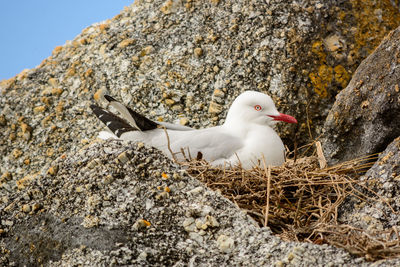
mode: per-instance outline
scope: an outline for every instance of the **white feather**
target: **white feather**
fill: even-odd
[[[112,133],[108,131],[100,131],[98,135],[98,138],[105,140],[110,139],[118,139],[118,137]]]
[[[276,122],[276,118],[282,115],[293,119],[286,122],[297,122],[293,117],[279,113],[276,108],[271,98],[265,94],[253,91],[246,91],[236,98],[228,112],[226,120],[223,125],[209,128],[196,130],[189,127],[167,123],[158,123],[166,127],[166,129],[158,128],[153,130],[143,131],[134,131],[123,133],[119,138],[125,140],[140,141],[159,149],[173,159],[171,152],[175,154],[175,158],[182,160],[185,158],[181,151],[184,150],[184,154],[188,157],[195,158],[200,151],[202,154],[203,158],[215,165],[220,165],[229,164],[234,165],[240,162],[243,168],[250,168],[257,164],[264,157],[267,165],[280,165],[284,163],[285,159],[285,153],[284,146],[280,138],[272,127]],[[122,104],[112,104],[115,107],[132,123],[129,112],[125,109],[121,108]],[[117,138],[115,135],[106,132],[102,134],[102,139]]]

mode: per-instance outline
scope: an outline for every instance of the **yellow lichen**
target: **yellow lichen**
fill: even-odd
[[[52,95],[56,96],[60,96],[62,94],[63,90],[60,88],[52,88],[51,93]]]
[[[312,49],[311,49],[314,54],[316,54],[321,62],[322,63],[326,62],[326,53],[324,51],[323,46],[323,42],[321,41],[317,41],[312,44]]]
[[[9,172],[7,171],[1,175],[0,178],[0,183],[3,183],[11,180],[12,178],[12,174]]]
[[[170,14],[173,6],[173,2],[172,0],[168,0],[168,2],[167,0],[161,8],[160,7],[161,12],[163,12],[165,14]]]
[[[353,7],[353,14],[355,18],[356,25],[353,25],[356,30],[354,35],[355,39],[355,45],[357,50],[367,48],[368,54],[378,45],[386,34],[392,29],[396,28],[400,22],[400,14],[390,1],[381,1],[349,0]]]
[[[75,75],[76,71],[74,67],[73,66],[71,67],[67,70],[66,76],[68,77],[72,77],[71,76]]]
[[[13,77],[13,78],[1,80],[0,82],[0,86],[3,88],[7,88],[12,86],[15,82],[15,77]],[[7,91],[5,90],[4,89],[3,94]]]
[[[354,71],[357,63],[373,51],[390,30],[395,29],[400,23],[400,12],[388,1],[356,0],[351,0],[348,2],[352,5],[352,9],[346,9],[336,12],[336,21],[340,21],[343,30],[332,35],[314,41],[311,46],[311,51],[314,58],[315,69],[308,75],[316,93],[322,97],[327,96],[329,90],[332,85],[332,79],[334,79],[336,84],[345,89],[351,77],[350,73]],[[327,62],[328,58],[335,59],[340,62]],[[329,65],[334,63],[336,66]]]
[[[53,51],[53,55],[55,55],[62,51],[63,50],[63,46],[56,46]]]
[[[18,158],[24,153],[22,151],[18,149],[14,149],[12,153],[14,157],[14,158]]]
[[[210,102],[210,103],[209,107],[208,112],[212,114],[217,114],[222,112],[223,108],[221,105],[215,102]]]
[[[324,64],[319,67],[319,68],[317,73],[310,73],[309,76],[314,88],[314,91],[320,96],[324,98],[328,95],[327,89],[330,84],[331,84],[333,77],[333,68],[329,66]]]
[[[44,112],[46,108],[45,106],[38,106],[33,109],[33,110],[35,114]]]
[[[148,221],[144,219],[142,219],[138,221],[139,224],[143,226],[147,227],[151,226],[151,223]]]
[[[57,105],[55,109],[57,117],[61,116],[63,113],[64,107],[64,103],[65,105],[64,101],[60,101]]]
[[[93,70],[92,69],[88,69],[84,74],[84,78],[85,76],[86,78],[90,76],[93,72]]]
[[[93,96],[94,100],[99,101],[100,99],[104,94],[104,92],[105,90],[101,88],[102,89],[97,90],[95,94]]]
[[[50,157],[53,156],[55,152],[53,148],[48,148],[46,151],[46,155]]]
[[[35,179],[35,176],[33,175],[28,175],[26,176],[21,179],[16,181],[17,188],[20,190],[24,189],[27,186]]]
[[[388,154],[387,152],[387,156],[386,154],[379,162],[379,165],[381,165],[385,164],[388,160],[392,158],[394,154],[391,150]]]
[[[109,27],[109,24],[103,23],[105,24],[101,24],[97,27],[99,28],[100,32],[105,33]]]
[[[347,85],[350,79],[350,75],[349,74],[346,70],[342,65],[336,65],[334,69],[334,73],[335,81],[340,84],[342,88],[345,88]]]
[[[50,106],[51,101],[50,100],[48,97],[44,96],[41,98],[41,102],[45,104],[46,106]]]
[[[48,169],[47,173],[51,175],[55,175],[58,171],[58,166],[52,166]]]
[[[57,87],[58,85],[57,79],[53,78],[49,78],[48,81],[49,84],[53,87]]]
[[[118,45],[119,48],[124,48],[128,46],[136,43],[136,40],[134,39],[129,39],[131,38],[127,39],[126,39],[120,42]]]

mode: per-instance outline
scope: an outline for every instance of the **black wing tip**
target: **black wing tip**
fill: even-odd
[[[115,101],[118,102],[117,100],[112,97],[108,95],[104,95],[104,98],[109,102]]]
[[[133,119],[136,123],[138,127],[141,131],[152,130],[157,128],[159,124],[155,122],[136,112],[129,108],[130,107],[125,106]],[[117,100],[112,97],[108,95],[104,95],[104,97],[109,103],[112,102],[116,102],[120,103]],[[94,105],[90,105],[93,111],[98,110],[103,110],[103,112],[107,112],[101,108]]]
[[[120,138],[122,134],[128,132],[132,131],[136,131],[136,129],[134,128],[127,122],[123,119],[112,113],[94,104],[91,104],[90,107],[95,115],[96,115],[101,122],[106,125],[106,127],[110,129],[118,138]]]
[[[92,110],[97,109],[101,108],[100,107],[94,104],[91,104],[90,107]]]

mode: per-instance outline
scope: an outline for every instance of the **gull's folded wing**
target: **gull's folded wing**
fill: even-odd
[[[137,129],[132,127],[130,124],[123,119],[108,111],[96,105],[91,105],[90,107],[95,115],[114,133],[117,137],[119,137],[124,133],[132,131],[137,131]]]
[[[131,125],[133,127],[140,131],[145,131],[154,129],[158,128],[158,124],[155,122],[136,112],[116,100],[110,96],[108,95],[104,95],[105,99],[119,112],[120,112],[124,119],[126,119]]]

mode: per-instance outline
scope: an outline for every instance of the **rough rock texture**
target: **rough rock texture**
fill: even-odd
[[[292,145],[294,132],[298,132],[298,143],[308,142],[308,121],[312,134],[319,134],[320,128],[337,92],[346,86],[354,70],[390,29],[394,29],[399,23],[399,11],[392,1],[317,1],[313,0],[291,1],[189,1],[137,1],[114,18],[87,28],[71,42],[59,47],[37,68],[25,71],[15,77],[0,83],[0,260],[3,265],[108,265],[112,264],[163,265],[283,265],[366,265],[362,259],[355,259],[343,251],[327,246],[283,242],[271,235],[267,229],[261,229],[233,204],[189,177],[157,151],[137,145],[108,142],[85,147],[102,126],[88,108],[93,98],[100,102],[105,91],[154,119],[174,121],[197,127],[204,127],[223,122],[228,104],[243,90],[253,89],[268,92],[273,96],[280,110],[296,116],[300,123],[298,129],[287,127],[279,130],[288,145]]]
[[[337,95],[337,99],[326,120],[324,127],[324,138],[322,139],[325,155],[331,163],[347,160],[383,151],[392,140],[400,135],[400,91],[399,87],[400,83],[400,28],[397,28],[387,36],[376,50],[365,60],[361,63],[348,86]]]
[[[112,265],[177,266],[191,265],[196,266],[257,266],[273,264],[299,266],[329,266],[362,264],[363,260],[352,257],[344,251],[326,245],[322,246],[303,243],[290,243],[273,236],[267,228],[261,228],[249,217],[232,203],[219,194],[208,189],[195,179],[189,177],[165,157],[160,157],[159,152],[142,144],[123,143],[118,141],[110,141],[91,144],[77,153],[69,154],[56,160],[53,165],[58,168],[57,176],[43,173],[35,180],[25,184],[19,193],[2,196],[0,210],[2,237],[0,241],[0,263],[10,266],[35,265],[56,266],[97,265],[108,266]]]
[[[368,189],[380,196],[380,201],[369,202],[361,201],[357,199],[353,199],[341,208],[344,212],[341,217],[342,221],[363,229],[376,230],[388,229],[394,226],[398,227],[400,224],[400,217],[398,213],[400,212],[400,200],[399,196],[400,188],[400,136],[393,141],[379,157],[377,161],[361,179],[368,182]],[[365,194],[376,197],[366,190],[363,190]]]
[[[175,120],[190,126],[203,127],[222,122],[226,112],[226,108],[241,91],[251,89],[266,91],[273,95],[280,110],[293,115],[300,121],[299,128],[287,125],[279,131],[289,146],[293,144],[294,132],[298,132],[299,143],[308,142],[307,116],[313,132],[317,132],[326,116],[336,92],[345,87],[352,73],[360,62],[380,41],[387,32],[399,25],[399,10],[388,0],[378,1],[318,1],[314,0],[290,1],[271,0],[264,3],[260,1],[186,1],[170,0],[142,1],[138,0],[112,19],[87,28],[72,41],[63,46],[56,47],[50,57],[44,60],[38,68],[25,71],[13,78],[1,83],[0,114],[0,175],[6,174],[9,182],[3,183],[3,190],[15,190],[15,180],[35,177],[39,170],[65,152],[79,149],[86,141],[94,136],[101,125],[90,113],[88,106],[94,94],[97,101],[105,91],[155,119]]]

